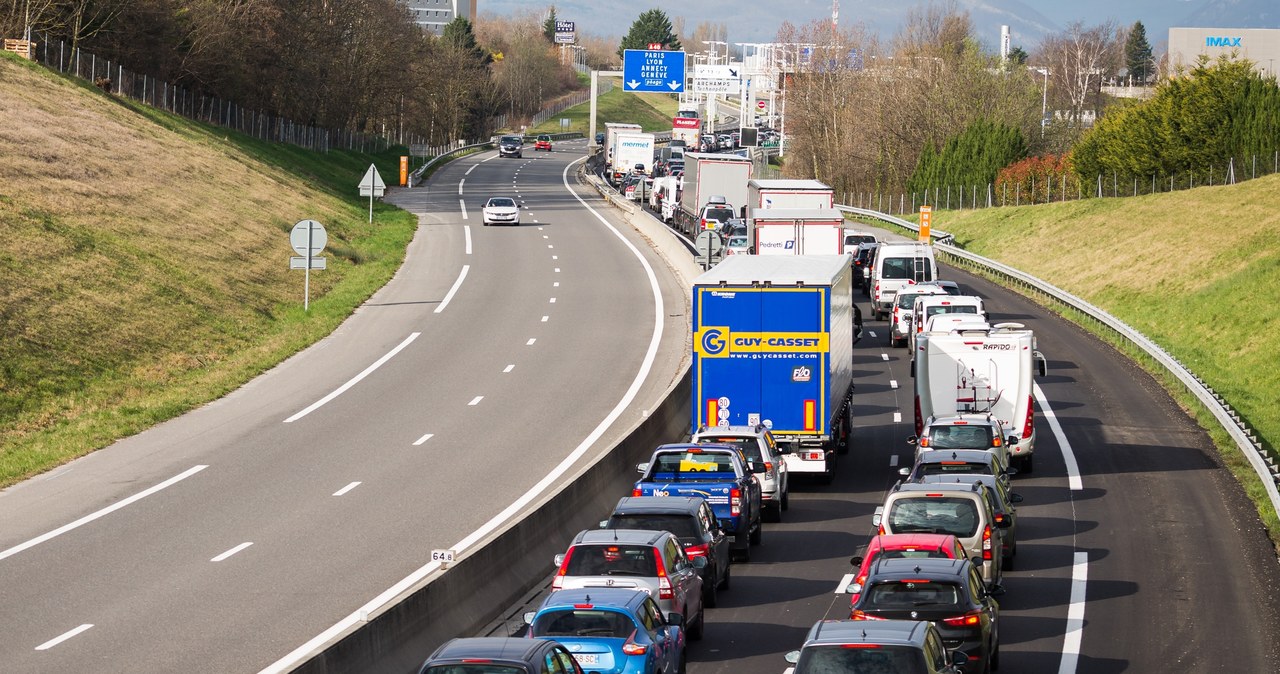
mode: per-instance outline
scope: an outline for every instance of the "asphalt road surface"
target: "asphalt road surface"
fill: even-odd
[[[581,141],[518,159],[493,159],[494,152],[469,156],[443,167],[426,186],[388,196],[420,216],[420,229],[397,276],[329,337],[220,401],[0,493],[0,672],[246,672],[270,665],[427,563],[431,549],[454,547],[512,503],[578,448],[588,461],[656,405],[684,359],[685,294],[643,240],[605,211],[614,229],[592,215],[565,185],[565,168],[585,150]],[[522,227],[483,227],[479,209],[486,198],[514,195],[524,206]],[[590,189],[576,188],[599,209]]]

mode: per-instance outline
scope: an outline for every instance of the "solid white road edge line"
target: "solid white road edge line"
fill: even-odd
[[[213,562],[221,562],[254,544],[251,542],[244,542],[216,556],[209,561]]]
[[[459,198],[459,202],[463,221],[468,219],[467,211],[465,204],[465,200]]]
[[[335,496],[335,497],[344,495],[352,490],[361,484],[360,480],[354,482],[352,482],[336,492],[331,495]]]
[[[37,537],[0,552],[0,560],[10,557],[113,512],[175,484],[205,469],[208,465],[197,465],[173,477],[136,494]]]
[[[83,624],[75,628],[36,647],[35,650],[40,651],[47,650],[93,627],[93,624]]]
[[[585,157],[568,164],[562,173],[562,181],[565,187],[590,213],[610,230],[638,259],[645,272],[654,300],[654,327],[645,356],[630,386],[613,409],[581,443],[541,480],[514,502],[460,542],[450,548],[456,551],[463,551],[481,540],[538,497],[572,468],[576,463],[620,416],[635,399],[653,367],[662,335],[665,310],[660,288],[654,270],[642,253],[619,231],[581,198],[569,185],[567,176],[570,167],[581,161],[585,161]],[[367,620],[372,613],[440,568],[439,562],[430,562],[403,579],[334,625],[274,663],[263,669],[260,674],[281,674],[290,670],[308,656],[318,647],[357,623]]]
[[[434,436],[432,433],[425,434],[413,443],[411,443],[415,446],[421,445]]]
[[[1068,609],[1062,659],[1058,670],[1059,674],[1075,674],[1080,654],[1084,620],[1088,566],[1088,553],[1076,551],[1074,555],[1070,601]]]
[[[464,226],[465,242],[465,255],[472,255],[472,242],[471,231],[469,225]],[[464,220],[465,218],[465,206],[464,208]]]
[[[1068,475],[1069,489],[1075,491],[1082,490],[1083,486],[1076,457],[1054,412],[1049,405],[1040,387],[1036,383],[1033,387],[1034,395],[1049,426],[1061,448]]]
[[[284,423],[290,423],[304,417],[340,395],[387,362],[400,351],[414,341],[422,333],[414,332],[393,349],[348,381],[324,397],[285,420]]]
[[[848,573],[843,575],[834,591],[834,594],[844,594],[846,589],[852,582],[856,575],[852,573]]]
[[[459,276],[446,295],[439,306],[434,310],[434,314],[443,312],[460,287],[469,272],[469,265],[463,265]]]

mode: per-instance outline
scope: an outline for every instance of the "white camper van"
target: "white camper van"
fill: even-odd
[[[1036,435],[1033,414],[1033,375],[1045,376],[1046,358],[1036,350],[1034,332],[1017,323],[1002,323],[994,326],[976,322],[962,324],[947,332],[923,332],[918,335],[912,370],[915,378],[915,431],[920,436],[927,418],[991,412],[1005,428],[1004,436],[1017,436],[1017,441],[1008,448],[1015,465],[1022,473],[1031,473]]]
[[[910,282],[920,283],[933,281],[937,276],[937,269],[932,246],[924,243],[893,243],[885,242],[877,249],[875,263],[870,277],[872,306],[877,319],[885,319],[893,309],[895,296],[899,288]]]
[[[908,346],[914,354],[917,336],[927,329],[941,329],[944,323],[934,323],[939,327],[929,328],[932,317],[941,315],[955,318],[952,324],[965,320],[973,320],[988,321],[982,298],[975,296],[931,295],[924,295],[916,298],[911,314],[911,321],[908,331]]]

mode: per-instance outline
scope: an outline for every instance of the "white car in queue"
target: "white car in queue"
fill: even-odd
[[[519,225],[519,206],[513,198],[507,197],[492,197],[484,204],[482,212],[482,219],[485,226],[492,224],[506,224]]]

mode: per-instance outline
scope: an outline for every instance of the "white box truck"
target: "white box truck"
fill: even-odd
[[[843,228],[846,222],[841,213],[833,209],[781,208],[753,208],[749,215],[748,234],[753,242],[754,253],[760,255],[843,255]]]
[[[752,179],[748,184],[749,199],[748,206],[753,209],[783,208],[834,209],[834,193],[831,187],[817,180],[807,179]]]
[[[701,226],[700,213],[712,196],[723,196],[725,202],[736,214],[740,214],[748,199],[747,184],[751,177],[752,163],[750,159],[732,155],[710,154],[688,152],[685,156],[685,169],[680,211],[677,220],[678,228],[688,235],[695,234]]]
[[[651,133],[619,132],[617,138],[613,169],[615,180],[629,172],[638,165],[644,166],[645,175],[652,175],[655,151],[655,135]]]
[[[970,413],[989,413],[995,416],[1005,429],[1004,436],[1017,436],[1017,441],[1008,447],[1015,466],[1023,473],[1032,472],[1035,440],[1033,376],[1045,376],[1047,367],[1044,356],[1037,350],[1034,332],[1017,323],[1003,323],[992,326],[979,322],[958,325],[946,331],[923,332],[917,336],[912,372],[915,380],[915,435],[920,435],[927,421],[933,418]]]
[[[604,151],[606,178],[615,183],[613,170],[618,134],[627,132],[638,133],[642,131],[641,125],[629,123],[606,122]]]

